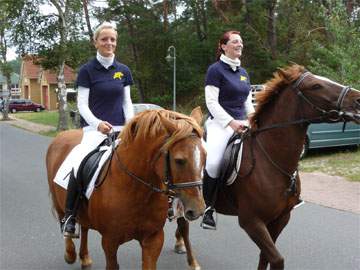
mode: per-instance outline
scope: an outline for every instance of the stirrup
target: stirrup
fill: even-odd
[[[75,222],[75,229],[74,233],[72,233],[64,231],[65,228],[67,224],[73,216],[71,215],[66,218],[64,217],[61,221],[61,233],[63,234],[64,238],[79,238],[80,232],[80,225],[78,229],[79,230],[76,230],[77,226],[76,225],[76,219]]]
[[[217,228],[216,229],[217,221],[217,213],[215,209],[216,208],[214,208],[210,206],[211,207],[206,208],[204,213],[202,221],[200,225],[203,229],[216,230]],[[215,212],[215,218],[212,216],[214,220],[215,224],[214,226],[204,223],[204,219],[206,212],[208,212],[209,211],[213,211],[213,215]]]
[[[295,206],[292,208],[295,209],[299,207],[304,204],[305,204],[305,201],[300,198],[299,199],[299,200]]]

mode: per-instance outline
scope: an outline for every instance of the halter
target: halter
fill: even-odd
[[[150,188],[152,191],[165,194],[169,196],[176,196],[176,192],[173,190],[185,189],[189,188],[200,187],[203,185],[202,180],[198,180],[189,182],[173,183],[173,179],[171,173],[170,157],[170,153],[167,149],[164,156],[165,160],[164,174],[166,178],[161,181],[167,187],[164,189],[159,188],[148,182],[144,180],[127,169],[121,161],[117,153],[113,147],[113,151],[115,152],[115,156],[118,167],[135,180]],[[188,137],[199,137],[193,134]],[[156,160],[161,156],[160,152],[155,160]],[[164,144],[168,141],[168,137]]]

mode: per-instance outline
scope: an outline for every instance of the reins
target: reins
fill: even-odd
[[[346,95],[351,91],[351,87],[347,86],[343,87],[336,104],[336,110],[325,110],[316,105],[307,97],[300,91],[299,87],[305,78],[312,74],[309,72],[304,72],[296,81],[293,86],[294,91],[297,91],[297,95],[315,110],[322,114],[318,117],[311,118],[305,119],[300,119],[281,123],[277,123],[254,130],[250,130],[244,134],[243,139],[246,139],[247,137],[254,138],[260,149],[265,156],[272,165],[279,171],[290,179],[290,185],[287,191],[290,193],[296,193],[296,178],[298,175],[298,168],[295,169],[293,173],[289,173],[280,167],[271,157],[257,137],[259,133],[273,129],[278,128],[286,127],[292,125],[296,125],[305,123],[309,124],[324,120],[328,120],[332,122],[336,122],[340,120],[344,120],[345,122],[344,115],[352,116],[348,113],[342,111],[342,105]],[[251,149],[251,154],[253,157],[252,166],[248,173],[244,176],[238,176],[241,177],[245,177],[251,173],[255,165],[255,160],[253,150],[253,144],[251,139],[250,147]]]
[[[178,183],[173,183],[171,173],[170,158],[170,154],[169,150],[166,151],[165,156],[165,162],[164,171],[165,179],[161,182],[165,184],[166,188],[164,189],[158,187],[149,182],[146,181],[129,170],[127,168],[121,161],[115,148],[115,144],[113,141],[112,146],[112,150],[115,154],[116,163],[118,167],[133,179],[144,185],[150,189],[154,192],[161,193],[171,197],[175,196],[176,194],[175,190],[190,188],[198,187],[202,186],[202,180]],[[196,135],[192,134],[188,136],[192,136],[197,137]],[[161,155],[160,153],[156,159],[158,159]]]

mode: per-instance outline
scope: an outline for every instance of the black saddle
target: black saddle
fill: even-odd
[[[81,190],[85,191],[89,184],[99,165],[99,163],[103,155],[107,149],[103,149],[101,146],[111,146],[118,135],[118,132],[115,133],[113,133],[106,138],[99,146],[84,157],[79,166],[79,167],[76,178],[78,183],[81,187]],[[110,156],[111,157],[112,153]]]
[[[222,186],[223,185],[224,185],[228,179],[229,179],[233,172],[236,167],[237,160],[238,156],[243,140],[242,135],[238,133],[234,133],[227,143],[227,145],[222,161],[220,175],[219,179]]]

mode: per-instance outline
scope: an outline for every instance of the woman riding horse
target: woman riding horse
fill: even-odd
[[[202,118],[201,112],[198,108],[191,113],[194,118],[178,113],[164,110],[142,112],[133,118],[124,128],[120,136],[121,141],[113,153],[102,185],[95,189],[88,201],[83,200],[80,206],[81,210],[78,216],[78,221],[81,225],[81,233],[80,256],[82,267],[90,266],[92,262],[89,256],[87,246],[87,234],[89,229],[97,230],[102,235],[102,245],[106,258],[106,269],[118,269],[117,252],[119,245],[134,239],[138,240],[142,249],[142,261],[143,269],[155,269],[157,260],[160,254],[164,239],[163,228],[166,220],[168,208],[168,196],[179,198],[182,203],[186,219],[193,220],[202,215],[205,207],[201,191],[201,179],[205,161],[205,151],[202,144],[202,130],[199,124]],[[46,159],[49,186],[54,208],[59,219],[63,219],[65,211],[64,204],[67,191],[53,181],[54,176],[60,165],[71,150],[81,140],[82,130],[71,130],[59,134],[49,146]],[[69,263],[73,263],[76,259],[75,247],[71,238],[65,238],[65,260]]]
[[[265,90],[259,92],[256,97],[257,103],[256,111],[251,120],[251,129],[243,141],[242,163],[235,182],[229,186],[225,186],[219,193],[214,207],[219,213],[237,216],[240,225],[261,250],[258,269],[265,270],[270,263],[270,269],[284,269],[284,259],[275,246],[276,240],[289,221],[291,211],[300,201],[301,186],[298,171],[299,158],[304,144],[307,128],[310,123],[349,121],[360,123],[360,92],[349,87],[341,85],[326,78],[312,74],[300,66],[295,65],[280,70],[275,74],[273,79],[266,83]]]

